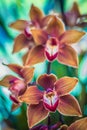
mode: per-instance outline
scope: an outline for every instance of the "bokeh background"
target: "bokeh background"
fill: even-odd
[[[14,38],[20,33],[10,28],[9,25],[10,24],[15,21],[19,19],[22,19],[29,20],[29,11],[32,4],[32,3],[36,6],[40,8],[45,14],[54,13],[61,13],[63,7],[64,12],[66,12],[70,10],[72,6],[74,1],[78,3],[81,14],[87,14],[87,0],[4,0],[0,0],[0,79],[1,79],[7,74],[12,74],[12,72],[5,66],[1,63],[16,63],[21,65],[22,63],[21,57],[26,51],[27,50],[22,50],[21,52],[14,54],[12,54],[12,50],[14,42]],[[68,67],[59,63],[56,61],[52,63],[52,68],[51,72],[52,72],[57,75],[58,78],[65,76],[77,77],[79,78],[79,82],[76,87],[72,92],[72,96],[73,94],[78,100],[80,104],[83,113],[83,117],[87,116],[87,36],[85,36],[80,42],[78,45],[74,46],[78,54],[79,60],[79,68],[77,69],[73,69],[72,67]],[[24,104],[14,112],[11,112],[11,107],[12,103],[9,98],[10,93],[7,88],[1,86],[0,89],[0,130],[28,130],[28,128],[26,116],[26,105]],[[34,80],[41,74],[45,73],[46,72],[46,68],[47,62],[36,65]],[[52,124],[58,122],[58,112],[51,114],[51,120]],[[76,117],[64,117],[65,121],[65,123],[69,125],[73,121],[78,118]],[[85,28],[75,28],[87,32],[87,26],[83,27]],[[47,121],[46,120],[41,123],[47,123]],[[61,9],[61,5],[62,3],[62,7]],[[87,19],[84,20],[87,21]],[[42,68],[44,69],[39,69]]]

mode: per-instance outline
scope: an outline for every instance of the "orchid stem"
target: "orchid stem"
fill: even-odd
[[[64,124],[64,120],[63,116],[59,113],[59,119],[62,124]]]
[[[50,119],[50,115],[48,115],[48,130],[50,130],[50,123],[51,123]]]
[[[47,70],[47,74],[50,74],[51,68],[51,62],[48,62]]]

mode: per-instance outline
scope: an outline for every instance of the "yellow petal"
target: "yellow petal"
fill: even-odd
[[[30,86],[26,89],[25,93],[18,97],[18,99],[22,102],[24,102],[28,104],[38,104],[41,100],[43,97],[43,92],[39,90],[36,86]]]
[[[52,18],[48,24],[46,30],[48,34],[52,36],[56,36],[58,38],[64,31],[65,30],[63,22],[57,17],[56,16],[52,17]]]
[[[23,20],[18,20],[14,22],[9,25],[10,27],[17,30],[22,31],[26,28],[26,25],[27,27],[29,23],[27,22],[29,21]]]
[[[15,53],[21,50],[21,49],[25,49],[23,48],[28,47],[29,40],[28,40],[24,34],[22,34],[18,35],[15,39],[13,48],[13,52],[11,53]]]
[[[43,120],[48,116],[48,112],[44,107],[42,102],[38,103],[40,104],[35,105],[31,105],[27,108],[27,112],[28,122],[29,128],[30,128],[37,124]]]
[[[74,97],[68,94],[69,95],[62,96],[59,98],[58,111],[62,114],[68,116],[80,116],[78,117],[82,116],[81,110],[78,102]]]
[[[63,64],[77,68],[78,66],[78,59],[76,51],[71,47],[66,45],[63,46],[63,47],[59,49],[58,56],[59,57],[57,57],[59,62]]]
[[[32,35],[36,44],[36,45],[45,44],[47,40],[47,33],[44,31],[40,29],[33,29],[31,30],[32,34]]]
[[[37,7],[33,5],[32,4],[30,11],[30,17],[32,21],[36,22],[40,22],[41,20],[44,16],[43,12]]]
[[[27,65],[31,66],[44,61],[45,60],[44,51],[44,47],[40,45],[37,46],[31,49],[27,58],[25,65]]]
[[[57,93],[59,96],[68,94],[73,88],[74,90],[75,85],[77,84],[78,80],[77,78],[73,78],[69,77],[65,76],[67,77],[60,78],[60,79],[56,81],[55,86],[55,90],[56,88]]]
[[[76,121],[69,126],[67,130],[75,130],[73,129],[78,130],[87,130],[87,117],[86,117],[84,118],[83,118],[79,120]]]
[[[81,31],[73,30],[69,30],[65,32],[60,36],[60,38],[59,39],[62,45],[62,43],[68,44],[71,44],[79,42],[81,39],[86,33]]]

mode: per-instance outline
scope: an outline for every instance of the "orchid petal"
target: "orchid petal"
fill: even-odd
[[[18,97],[18,100],[19,98],[20,102],[23,101],[21,102],[26,102],[28,104],[37,104],[42,100],[43,96],[43,92],[39,90],[36,86],[29,86],[26,90],[24,94]]]
[[[86,130],[87,128],[87,117],[83,118],[79,120],[76,121],[69,126],[67,130],[75,130],[73,129],[78,130]]]
[[[66,77],[61,78],[55,82],[55,89],[58,95],[58,96],[62,96],[68,94],[73,88],[74,90],[75,85],[77,84],[78,80],[77,78],[73,78],[69,77],[66,76]]]
[[[15,39],[13,48],[13,52],[11,53],[15,53],[21,50],[21,49],[25,49],[23,48],[28,47],[29,40],[28,40],[24,34],[22,34],[18,35]]]
[[[36,44],[36,45],[45,44],[47,40],[48,37],[46,32],[40,29],[33,29],[31,30],[32,34],[32,35]]]
[[[30,15],[31,21],[40,23],[42,18],[44,17],[44,15],[42,11],[37,7],[32,4],[30,11]]]
[[[10,82],[12,82],[17,79],[19,79],[17,77],[10,75],[8,75],[4,77],[0,82],[0,84],[1,86],[10,87]]]
[[[59,37],[64,31],[65,30],[64,25],[62,21],[62,20],[55,16],[53,17],[52,18],[48,24],[46,30],[49,35]]]
[[[71,10],[70,11],[75,13],[75,14],[78,18],[80,16],[80,12],[79,7],[77,3],[78,2],[74,2]]]
[[[74,97],[68,94],[69,95],[62,96],[60,97],[58,106],[58,110],[61,114],[69,116],[80,116],[78,117],[82,116],[81,110],[78,102]]]
[[[39,78],[38,76],[37,83],[38,84],[44,88],[46,91],[48,88],[52,88],[53,89],[55,81],[57,80],[57,77],[56,76],[52,74],[48,75],[49,74],[45,74],[41,75]]]
[[[40,45],[37,46],[31,49],[27,58],[25,65],[27,65],[31,66],[44,61],[45,60],[44,51],[44,47]]]
[[[59,49],[58,56],[57,57],[59,62],[63,64],[77,68],[78,66],[78,59],[76,51],[71,47],[66,45],[63,46],[63,47]]]
[[[22,77],[22,76],[21,70],[23,67],[17,64],[7,64],[9,65],[5,65],[14,72],[18,74],[18,75]]]
[[[34,67],[31,68],[27,66],[25,66],[21,71],[23,77],[26,83],[28,83],[32,80],[34,73]]]
[[[55,17],[52,15],[46,15],[48,16],[44,16],[41,23],[42,27],[47,26],[47,25],[50,21],[52,17]]]
[[[61,126],[59,130],[67,130],[68,126],[64,124],[64,125]]]
[[[86,33],[81,31],[82,32],[75,30],[69,30],[65,32],[60,36],[60,38],[59,39],[62,45],[64,43],[69,45],[75,43],[79,42],[81,39]]]
[[[25,20],[18,20],[14,22],[9,25],[11,28],[21,31],[23,31],[26,27],[27,26],[29,25],[29,22]]]
[[[29,51],[25,53],[22,58],[23,64],[25,65],[29,52]]]
[[[13,103],[11,107],[11,111],[13,111],[20,107],[20,104],[17,104]]]
[[[40,104],[34,105],[30,105],[27,109],[27,111],[28,123],[30,129],[32,127],[43,120],[48,116],[48,112],[44,107],[42,102],[38,103]]]

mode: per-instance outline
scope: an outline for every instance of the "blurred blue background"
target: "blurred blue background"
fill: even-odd
[[[87,14],[87,0],[63,0],[1,0],[0,3],[0,79],[1,79],[7,74],[12,73],[7,67],[2,65],[2,62],[7,63],[15,63],[22,64],[22,62],[21,58],[24,52],[24,50],[18,53],[14,54],[12,54],[12,50],[14,42],[14,38],[20,33],[10,28],[9,25],[10,24],[15,21],[19,19],[29,20],[29,11],[32,4],[32,3],[41,9],[46,14],[53,12],[61,13],[62,10],[60,4],[61,6],[61,1],[62,1],[62,6],[64,10],[64,12],[66,12],[70,10],[72,6],[74,1],[77,1],[81,14]],[[68,67],[64,65],[62,65],[56,61],[52,63],[52,72],[57,75],[58,78],[65,76],[65,75],[73,77],[77,77],[79,78],[79,82],[75,89],[72,92],[72,93],[78,100],[81,106],[82,112],[83,112],[83,116],[87,116],[87,36],[86,36],[80,41],[79,45],[74,46],[78,54],[79,58],[79,68],[77,69],[73,69],[72,67]],[[0,130],[28,130],[26,115],[26,105],[24,104],[14,112],[11,112],[11,107],[12,103],[9,98],[9,95],[10,93],[7,88],[1,86],[0,89],[0,125],[1,129]],[[38,78],[36,77],[43,73],[46,72],[46,63],[47,62],[36,65],[35,75],[34,79]],[[58,121],[58,113],[54,114],[52,114],[52,124]],[[65,119],[65,123],[69,124],[76,118],[64,117]],[[79,30],[86,31],[87,33],[87,26],[83,27],[85,28],[78,28]],[[38,69],[43,66],[44,69],[42,70]],[[46,123],[46,121],[43,121],[43,123]]]

